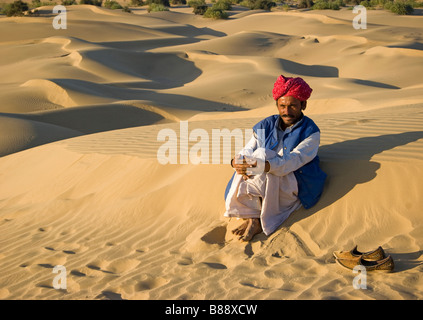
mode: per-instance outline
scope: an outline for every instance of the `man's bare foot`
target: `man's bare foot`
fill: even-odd
[[[242,236],[238,239],[240,240],[245,241],[250,241],[255,235],[260,233],[263,231],[261,225],[260,219],[256,218],[251,218],[253,219],[248,219],[248,224],[246,229]]]
[[[235,235],[243,236],[241,235],[243,235],[245,231],[248,226],[249,222],[249,219],[247,220],[242,224],[236,228],[232,230],[232,233]]]

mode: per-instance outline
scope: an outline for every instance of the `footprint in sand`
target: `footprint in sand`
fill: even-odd
[[[89,249],[87,248],[89,247],[75,243],[71,243],[60,242],[56,243],[53,243],[53,244],[49,246],[45,246],[44,249],[49,251],[53,251],[57,252],[60,251],[68,255],[71,255],[83,252]]]
[[[104,290],[106,291],[102,291],[102,292],[100,295],[96,296],[96,299],[113,300],[125,300],[121,297],[123,296],[119,293],[113,292],[114,291]]]
[[[100,271],[104,273],[114,274],[118,274],[126,272],[134,269],[139,265],[140,261],[135,259],[121,259],[110,262],[105,260],[104,260],[93,262],[89,264],[86,265],[87,268],[94,270]]]
[[[135,291],[140,291],[151,290],[162,286],[168,283],[170,281],[166,279],[161,277],[154,277],[150,275],[144,275],[144,279],[138,282],[135,286]]]
[[[108,271],[104,268],[106,268],[108,264],[108,262],[104,260],[96,260],[98,261],[93,261],[93,262],[86,265],[87,268],[93,270],[102,272],[107,273],[114,273],[109,271]]]
[[[75,229],[70,229],[66,230],[63,230],[60,234],[61,236],[65,236],[74,234],[76,231]]]
[[[38,231],[41,232],[47,232],[51,230],[53,228],[50,226],[46,226],[48,227],[42,227],[38,228]]]
[[[70,274],[78,277],[85,277],[86,275],[86,274],[77,270],[72,270],[71,269]]]
[[[225,242],[225,238],[227,229],[226,226],[217,226],[202,237],[201,240],[209,244],[217,244],[223,246]]]
[[[10,219],[7,218],[3,219],[3,220],[1,224],[11,222],[9,221],[13,221],[13,219]]]
[[[212,269],[223,270],[223,269],[227,269],[227,266],[223,264],[219,263],[211,262],[203,262],[201,263]]]
[[[126,272],[134,269],[139,265],[140,261],[135,259],[121,259],[113,261],[107,266],[106,270],[113,273],[117,273],[117,274]]]
[[[52,284],[52,281],[48,280],[44,281],[43,281],[37,284],[36,283],[36,287],[51,289],[55,289],[54,288]]]
[[[62,250],[63,253],[68,254],[76,254],[76,252],[72,250]],[[49,251],[56,251],[56,249],[52,247],[45,247],[43,248]]]
[[[193,264],[193,260],[189,257],[181,257],[183,258],[176,263],[179,265],[184,266],[191,265]]]
[[[53,228],[49,226],[50,227],[40,227],[36,229],[36,230],[32,232],[32,241],[36,241],[40,239],[45,237],[50,230]]]
[[[47,263],[41,263],[37,265],[44,268],[49,268],[53,269],[54,267],[54,265]]]
[[[39,267],[52,269],[53,268],[58,265],[66,265],[67,258],[65,256],[61,255],[56,255],[58,256],[53,256],[48,258],[40,259],[39,260],[34,262],[34,265],[38,265]]]

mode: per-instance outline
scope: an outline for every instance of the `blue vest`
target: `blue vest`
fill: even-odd
[[[317,203],[321,196],[326,178],[327,175],[322,171],[319,165],[319,158],[317,155],[313,160],[303,166],[294,172],[298,185],[298,196],[304,208],[309,209]],[[316,124],[309,118],[305,116],[303,116],[302,120],[294,126],[290,132],[284,135],[283,142],[284,148],[286,148],[285,152],[290,152],[302,141],[312,134],[320,131]],[[278,122],[279,115],[273,115],[262,120],[253,127],[254,132],[257,134],[259,129],[264,129],[264,147],[268,149],[272,149],[276,148],[278,144],[277,135],[277,130],[276,126]],[[225,192],[225,200],[229,191],[233,178],[229,182]]]

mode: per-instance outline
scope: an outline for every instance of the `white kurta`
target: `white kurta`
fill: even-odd
[[[283,136],[290,131],[294,127],[290,127],[283,131],[278,128],[278,138],[279,144],[274,150],[259,148],[257,139],[254,135],[239,154],[270,162],[270,171],[257,174],[245,181],[239,173],[235,175],[226,199],[226,210],[224,216],[228,217],[247,218],[260,218],[263,231],[266,235],[273,233],[289,216],[293,212],[302,206],[298,196],[298,185],[295,177],[294,172],[305,164],[313,160],[317,153],[320,142],[320,133],[316,132],[303,141],[290,153],[285,150],[283,144]]]

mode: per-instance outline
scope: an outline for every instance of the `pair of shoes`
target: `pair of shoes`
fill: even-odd
[[[372,260],[374,261],[383,259],[386,257],[383,248],[379,246],[378,248],[372,251],[366,252],[361,252],[357,250],[357,244],[354,248],[349,251],[337,251],[333,252],[334,257],[337,259],[344,259],[357,260],[361,257],[362,257],[367,260]]]
[[[343,267],[351,270],[358,265],[364,266],[367,272],[371,271],[384,272],[392,272],[394,268],[394,262],[391,256],[389,256],[381,260],[376,261],[372,260],[366,260],[362,257],[361,256],[358,260],[356,259],[352,260],[348,259],[336,259],[336,263]]]
[[[364,266],[367,271],[392,272],[394,268],[394,262],[391,256],[386,257],[385,253],[382,247],[379,246],[378,248],[372,251],[366,252],[361,252],[357,250],[357,245],[352,250],[348,251],[336,251],[332,254],[336,257],[336,263],[343,267],[351,270],[358,265]]]

